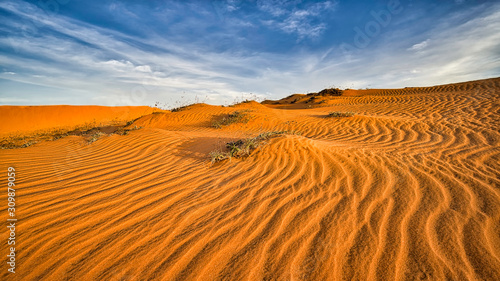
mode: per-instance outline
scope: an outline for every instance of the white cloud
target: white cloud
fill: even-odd
[[[276,27],[286,33],[293,34],[297,34],[299,41],[307,37],[312,38],[316,38],[326,29],[326,25],[323,23],[318,23],[314,22],[314,18],[323,16],[323,13],[334,10],[337,3],[330,1],[326,1],[309,5],[302,9],[295,8],[300,1],[275,0],[273,1],[264,1],[258,2],[258,7],[262,10],[272,15],[274,19],[268,20],[262,20],[262,22],[270,27]]]
[[[408,48],[408,50],[413,51],[421,51],[426,48],[429,44],[429,39],[426,40],[421,42],[413,45],[412,47]]]
[[[137,66],[136,65],[135,70],[142,72],[151,73],[152,71],[150,66],[148,65],[139,65],[141,66]]]
[[[103,68],[107,68],[107,69],[116,71],[121,72],[126,72],[132,70],[130,69],[134,69],[134,65],[129,61],[120,60],[122,61],[114,60],[110,60],[106,61],[96,63],[103,66]]]
[[[239,9],[240,1],[236,0],[228,0],[227,3],[227,9],[230,13],[231,12],[235,11]]]

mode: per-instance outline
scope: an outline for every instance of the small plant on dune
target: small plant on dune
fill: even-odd
[[[250,119],[249,115],[246,113],[249,111],[236,111],[232,113],[225,116],[220,119],[215,121],[212,123],[212,127],[219,129],[225,126],[227,126],[236,123],[245,123],[249,121]]]
[[[292,135],[301,135],[301,132],[293,130],[291,131],[286,130],[284,131],[274,131],[266,132],[259,134],[256,138],[256,139],[261,140],[265,140],[277,135],[285,135],[283,134]]]
[[[88,140],[88,144],[90,144],[96,141],[107,134],[104,133],[99,131],[96,132],[92,133],[89,138]]]
[[[211,162],[212,164],[229,158],[231,157],[229,153],[228,152],[224,152],[219,150],[217,150],[210,152],[209,155],[211,159]]]
[[[127,134],[131,131],[142,129],[144,127],[140,126],[134,125],[134,127],[128,129],[122,128],[124,127],[119,128],[115,131],[113,132],[114,134],[123,135],[129,135]]]
[[[38,142],[34,140],[30,140],[26,142],[21,146],[23,148],[31,146],[37,143]]]
[[[138,130],[143,128],[144,127],[140,126],[135,125],[135,126],[129,129],[130,130]]]
[[[127,135],[129,131],[129,130],[122,128],[117,129],[114,133],[113,131],[113,134],[122,135]]]
[[[242,94],[240,98],[237,97],[236,96],[231,105],[228,105],[228,107],[232,107],[237,106],[243,104],[254,102],[258,102],[261,101],[261,98],[255,94],[250,93],[248,94]]]
[[[353,112],[331,112],[325,117],[334,117],[332,118],[339,117],[351,117],[355,115],[355,113]]]
[[[251,151],[258,147],[259,144],[257,139],[255,138],[249,138],[251,139],[243,140],[239,140],[234,142],[230,142],[226,144],[226,148],[229,149],[229,154],[233,157],[242,157],[250,155]]]
[[[188,109],[188,107],[191,105],[186,105],[177,107],[171,109],[171,112],[178,112]]]
[[[265,143],[265,141],[275,136],[286,134],[293,134],[298,135],[301,133],[294,131],[273,131],[269,132],[262,133],[255,137],[226,143],[226,147],[227,151],[217,150],[210,152],[209,155],[211,159],[212,164],[225,160],[225,159],[238,158],[249,156],[252,152],[254,150],[260,146]]]
[[[236,101],[232,104],[227,106],[230,107],[234,107],[238,105],[249,103],[253,101],[253,100],[246,99],[239,102],[236,102]]]
[[[60,139],[69,135],[68,132],[63,132],[59,131],[55,133],[52,136],[52,141]]]

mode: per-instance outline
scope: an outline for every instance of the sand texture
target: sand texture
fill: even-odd
[[[232,108],[198,104],[180,111],[145,115],[132,124],[143,128],[124,135],[107,135],[90,144],[78,136],[70,136],[24,148],[0,150],[1,171],[12,165],[16,170],[18,230],[17,274],[13,277],[5,269],[0,274],[2,280],[108,280],[500,280],[500,78],[426,88],[350,91],[343,96],[311,98],[303,95],[295,96],[296,102],[243,103]],[[272,138],[244,158],[227,160],[211,164],[207,154],[231,141],[252,137],[264,132],[285,130],[301,132]],[[210,124],[233,111],[245,111],[250,118],[248,122],[234,124],[217,129]],[[87,108],[68,111],[58,107],[44,107],[45,113],[59,112],[70,125],[87,115]],[[17,107],[1,107],[3,130],[22,114]],[[326,118],[330,111],[355,112],[353,117]],[[0,203],[0,213],[4,221],[7,217],[6,204]],[[61,121],[36,122],[46,129]],[[0,202],[7,202],[7,192],[1,192]],[[6,241],[8,233],[2,230],[0,241]],[[30,116],[16,128],[28,125]],[[89,120],[102,118],[90,113]]]

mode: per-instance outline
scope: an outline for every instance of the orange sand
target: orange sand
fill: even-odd
[[[108,124],[114,122],[128,121],[159,110],[145,106],[132,107],[134,106],[107,107],[101,106],[0,106],[0,135],[6,135],[20,133],[28,133],[36,131],[58,128],[70,129],[87,124]]]
[[[244,104],[233,107],[196,105],[179,112],[147,115],[136,121],[135,125],[146,127],[124,136],[116,135],[107,136],[89,145],[81,137],[73,136],[24,148],[0,151],[0,161],[5,183],[7,166],[17,169],[18,261],[16,280],[500,280],[500,78],[493,79],[429,88],[413,88],[394,90],[377,90],[345,97],[332,97],[307,109],[283,110],[281,105]],[[208,153],[229,141],[273,130],[299,130],[302,136],[290,135],[273,138],[249,157],[209,165]],[[220,129],[210,128],[210,122],[219,116],[240,109],[250,109],[253,119],[246,124],[236,124]],[[330,111],[354,111],[357,115],[347,118],[323,118]],[[8,115],[1,111],[3,126],[21,115],[11,108]],[[87,115],[87,107],[66,112],[65,119]],[[6,191],[0,193],[0,215],[6,221]],[[0,276],[3,281],[12,279],[4,260]],[[8,241],[5,229],[1,234],[0,241]],[[1,252],[6,261],[6,242]],[[54,112],[63,112],[61,108],[53,107]]]

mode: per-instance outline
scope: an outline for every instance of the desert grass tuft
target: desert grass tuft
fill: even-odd
[[[232,113],[222,117],[222,118],[213,122],[212,123],[212,127],[219,129],[225,126],[226,126],[237,123],[246,123],[250,120],[250,116],[247,114],[248,110],[243,110],[245,111],[236,111]]]
[[[113,132],[113,134],[124,135],[129,135],[127,134],[131,131],[142,129],[144,127],[140,126],[134,125],[135,126],[127,129],[126,129],[123,127],[118,128],[117,130]]]
[[[183,105],[185,106],[181,106],[173,108],[169,111],[173,112],[178,112],[182,111],[187,110],[190,105]]]
[[[21,147],[23,148],[31,146],[37,143],[37,141],[35,140],[29,140],[25,142],[24,142]]]
[[[87,141],[88,144],[90,144],[96,141],[102,137],[106,135],[105,133],[98,131],[97,132],[91,133],[89,139]]]
[[[232,104],[227,106],[229,107],[233,107],[243,104],[249,103],[255,100],[244,99],[246,100],[243,100],[239,102],[235,102]]]
[[[330,112],[326,117],[330,118],[341,117],[351,117],[355,115],[355,113],[353,112]]]
[[[235,158],[240,158],[248,156],[252,153],[253,150],[266,143],[265,141],[273,137],[280,135],[289,134],[300,135],[300,133],[295,131],[273,131],[269,132],[262,133],[257,136],[253,138],[244,139],[226,143],[226,151],[218,150],[213,151],[209,153],[210,158],[212,164],[228,159]]]

